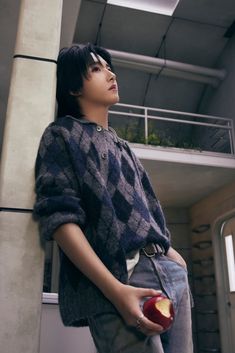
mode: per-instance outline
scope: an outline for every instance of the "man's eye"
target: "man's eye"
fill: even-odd
[[[100,71],[100,67],[98,66],[93,66],[92,68],[92,72],[95,72]]]

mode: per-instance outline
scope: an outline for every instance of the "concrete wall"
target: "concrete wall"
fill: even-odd
[[[1,153],[1,149],[3,133],[3,129],[4,125],[7,106],[12,67],[17,28],[19,12],[20,5],[20,1],[10,0],[5,1],[1,1],[0,6],[0,46],[1,50],[0,71],[0,78],[1,76],[0,85],[0,155]]]
[[[215,116],[216,117],[223,117],[232,119],[235,126],[235,107],[234,103],[235,97],[234,83],[235,75],[235,35],[228,42],[217,63],[216,67],[220,69],[222,68],[226,70],[227,74],[226,78],[222,81],[218,87],[208,86],[205,90],[198,108],[198,113]],[[222,129],[218,129],[210,127],[194,127],[192,134],[192,141],[194,141],[195,146],[204,150],[227,153],[231,153],[230,139],[228,131]],[[219,121],[215,119],[206,122],[215,123],[219,123]]]
[[[56,304],[43,304],[42,309],[41,329],[40,340],[40,349],[39,353],[95,353],[97,352],[90,333],[88,327],[83,327],[79,328],[73,327],[64,327],[61,320],[58,305]]]
[[[219,68],[223,68],[227,71],[227,75],[224,81],[221,82],[220,86],[216,88],[208,87],[201,102],[199,110],[200,113],[226,117],[231,118],[235,121],[235,103],[234,105],[235,97],[234,83],[235,81],[235,34],[229,41],[222,54],[216,66]]]
[[[198,109],[198,113],[206,114],[221,117],[231,118],[235,124],[235,92],[234,88],[235,76],[235,35],[229,41],[218,61],[216,66],[219,68],[224,68],[227,72],[227,76],[218,87],[214,88],[208,86],[203,95]],[[195,141],[200,141],[201,145],[206,147],[207,149],[222,152],[229,153],[230,149],[228,141],[228,133],[224,130],[218,130],[214,128],[195,128],[192,137]]]
[[[218,301],[218,288],[222,281],[221,274],[215,270],[215,263],[218,259],[215,256],[215,249],[214,247],[215,239],[220,236],[214,230],[214,223],[220,217],[235,209],[235,182],[234,182],[218,190],[196,204],[190,209],[190,213],[192,234],[192,250],[194,294],[196,305],[196,318],[198,338],[198,345],[202,348],[217,348],[226,343],[227,338],[227,334],[224,330],[223,323],[219,324],[220,318],[218,312],[218,306],[222,304]],[[230,347],[229,350],[222,351],[228,353],[235,351],[235,347]],[[225,298],[225,293],[223,293],[222,298]],[[216,267],[220,268],[221,266]]]

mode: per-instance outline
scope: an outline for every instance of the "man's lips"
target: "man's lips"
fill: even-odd
[[[118,85],[114,84],[108,89],[111,90],[117,90],[117,86]]]

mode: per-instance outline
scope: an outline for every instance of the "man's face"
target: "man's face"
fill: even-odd
[[[116,80],[116,76],[111,70],[107,62],[99,55],[97,60],[96,56],[92,53],[91,54],[93,60],[88,69],[87,78],[84,78],[83,85],[79,98],[81,103],[85,102],[97,105],[101,105],[107,107],[111,106],[119,101],[118,86]]]

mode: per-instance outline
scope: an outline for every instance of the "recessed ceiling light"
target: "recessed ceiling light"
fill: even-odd
[[[113,5],[114,5],[131,8],[144,11],[156,13],[171,16],[174,12],[180,0],[144,0],[146,1],[140,0],[108,0],[107,3]]]

